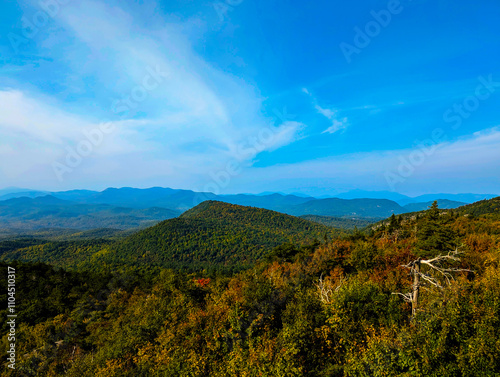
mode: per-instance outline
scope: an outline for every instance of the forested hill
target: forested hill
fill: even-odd
[[[487,215],[495,217],[500,217],[500,196],[492,199],[479,201],[475,203],[458,208],[458,213],[472,215],[474,216]]]
[[[304,215],[299,217],[300,218],[332,227],[340,229],[350,230],[367,228],[366,227],[379,221],[379,218],[358,218],[336,217],[327,216],[309,215]]]
[[[455,208],[446,205],[446,201],[441,201],[436,201],[441,215],[449,214],[453,214],[469,216],[487,217],[492,219],[499,220],[500,218],[500,196],[491,199],[487,199]],[[419,210],[420,211],[410,212],[398,215],[399,222],[402,219],[409,219],[422,216],[425,211]],[[368,226],[367,229],[371,228],[375,229],[384,224],[386,225],[393,220],[394,216],[390,217]],[[445,204],[444,209],[441,205],[442,202]]]
[[[49,195],[42,197],[33,198],[24,197],[0,201],[0,230],[4,231],[7,229],[20,230],[24,232],[50,228],[58,229],[88,230],[100,228],[128,229],[149,226],[160,221],[178,216],[181,212],[177,210],[155,207],[143,209],[119,207],[107,204],[83,204],[60,199]]]
[[[215,201],[206,201],[186,212],[178,218],[167,220],[133,235],[116,244],[111,252],[106,254],[105,259],[111,263],[122,262],[137,265],[156,265],[176,268],[185,266],[191,268],[210,266],[244,266],[252,264],[271,249],[284,243],[307,244],[316,239],[323,240],[340,232],[332,228],[295,217],[264,209],[234,205]]]
[[[300,248],[296,245],[284,245],[272,251],[271,246],[295,237],[299,243],[328,228],[275,212],[208,201],[175,220],[169,220],[130,237],[115,250],[113,245],[101,242],[57,243],[38,246],[36,240],[0,241],[0,254],[16,271],[16,324],[17,370],[0,369],[1,376],[200,376],[438,376],[500,376],[500,218],[498,214],[498,198],[470,206],[465,214],[457,210],[443,210],[434,204],[430,210],[411,216],[394,216],[369,234],[356,233]],[[253,259],[269,251],[271,257],[229,277],[199,269],[195,272],[160,269],[145,271],[143,261],[161,262],[165,265],[193,261],[202,267],[202,260],[228,265]],[[69,264],[63,259],[86,255],[97,269],[93,271],[59,271],[46,265],[19,263],[27,254],[55,265]],[[116,259],[118,255],[127,263],[109,271],[104,261]],[[8,349],[8,323],[4,320],[0,347]],[[7,278],[0,281],[1,301],[8,302]],[[415,286],[415,262],[420,266],[420,282]],[[419,297],[414,309],[407,301]],[[8,311],[5,305],[0,313],[5,319]],[[416,287],[420,289],[418,296],[410,296]],[[0,262],[0,268],[7,271],[7,264]]]
[[[369,218],[379,218],[388,217],[395,213],[397,214],[405,212],[403,207],[393,201],[384,199],[357,199],[347,200],[334,198],[313,200],[290,208],[287,213],[294,215],[302,215],[306,214],[310,215],[329,216],[341,217],[345,216]]]

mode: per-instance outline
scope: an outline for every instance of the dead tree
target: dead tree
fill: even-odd
[[[338,282],[335,284],[329,279],[323,279],[323,275],[322,273],[317,284],[315,284],[318,289],[320,299],[323,304],[327,304],[331,302],[332,297],[335,292],[337,292],[346,281],[346,279],[341,276]]]
[[[414,317],[418,309],[419,296],[421,287],[429,286],[443,291],[445,285],[450,285],[454,278],[452,273],[463,272],[472,272],[471,270],[458,268],[447,268],[443,266],[443,263],[448,262],[460,262],[458,255],[462,254],[457,248],[446,255],[440,255],[434,258],[425,260],[420,258],[405,265],[400,266],[402,267],[410,269],[410,274],[413,278],[412,290],[408,293],[392,293],[402,297],[407,302],[411,303],[412,307],[412,317]],[[424,265],[427,272],[423,272]]]

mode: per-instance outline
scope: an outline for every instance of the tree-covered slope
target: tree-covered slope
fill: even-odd
[[[351,230],[356,229],[354,228],[362,229],[380,220],[377,218],[369,219],[371,218],[353,218],[335,217],[329,216],[307,215],[301,215],[300,218],[332,227],[340,229]]]
[[[495,217],[500,217],[500,196],[492,199],[487,200],[483,200],[472,204],[461,207],[458,211],[462,214],[466,214],[476,216],[485,215],[489,215]]]
[[[398,214],[406,211],[400,205],[393,201],[385,199],[350,199],[352,200],[333,198],[313,200],[292,207],[286,212],[293,215],[314,215],[340,217],[360,217],[383,218],[389,217],[394,213]]]
[[[331,228],[302,219],[268,210],[213,201],[206,201],[186,212],[178,218],[165,221],[135,234],[116,244],[113,253],[107,254],[107,258],[141,264],[169,266],[233,265],[248,265],[263,256],[268,250],[287,242],[302,244],[307,243],[315,239],[324,239],[325,235],[332,235],[339,232]]]
[[[34,198],[21,197],[0,202],[0,228],[7,229],[21,233],[27,230],[36,230],[46,228],[51,228],[87,230],[101,228],[128,229],[152,225],[156,222],[178,216],[181,211],[155,207],[144,209],[118,207],[106,204],[83,204],[60,199],[50,195],[42,197]]]
[[[415,212],[422,211],[426,210],[430,208],[433,202],[429,201],[430,202],[424,202],[412,203],[408,204],[403,207],[406,212]],[[440,209],[454,209],[466,205],[467,203],[455,201],[444,199],[438,199],[437,202]]]
[[[6,277],[8,266],[16,269],[16,352],[16,370],[10,370],[4,362],[0,368],[1,376],[125,376],[221,376],[418,376],[500,376],[500,219],[491,217],[496,201],[480,204],[485,213],[475,216],[439,209],[435,204],[429,211],[406,217],[395,216],[368,235],[358,233],[303,247],[284,245],[271,251],[271,256],[247,270],[228,276],[202,271],[191,273],[161,269],[146,271],[140,266],[122,266],[107,272],[105,264],[95,264],[102,270],[71,272],[57,270],[45,265],[18,262],[0,263]],[[235,226],[252,224],[254,209],[210,203],[205,203],[178,220],[231,222]],[[416,312],[407,301],[415,286],[416,264],[420,272],[418,306]],[[268,210],[260,215],[272,224],[296,223],[294,218],[282,218]],[[35,240],[19,240],[14,244],[0,243],[0,253],[13,247],[29,248],[34,246]],[[8,322],[3,322],[0,348],[9,349]],[[0,281],[1,301],[8,302],[7,278]],[[39,254],[58,254],[56,243]],[[7,316],[6,305],[0,315]],[[435,270],[428,267],[433,259]]]

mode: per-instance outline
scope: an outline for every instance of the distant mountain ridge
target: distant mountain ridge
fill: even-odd
[[[369,199],[387,199],[392,200],[403,206],[411,203],[428,202],[432,202],[435,200],[449,200],[469,204],[480,200],[491,199],[498,196],[494,194],[475,194],[471,193],[457,194],[440,193],[436,194],[427,194],[414,197],[410,197],[405,195],[389,191],[374,191],[353,190],[336,195],[335,197],[346,199],[371,198]]]
[[[82,190],[73,190],[57,192],[52,192],[36,190],[9,188],[0,190],[0,201],[23,196],[35,198],[40,196],[51,195],[61,199],[90,204],[110,204],[134,208],[144,208],[155,206],[185,210],[193,207],[206,200],[220,200],[231,203],[240,204],[274,206],[299,204],[311,200],[318,200],[318,198],[298,193],[287,194],[272,192],[265,192],[258,194],[244,194],[218,195],[211,193],[196,192],[189,190],[155,187],[143,189],[125,187],[121,188],[108,188],[102,191]],[[499,196],[494,194],[428,194],[412,197],[389,191],[374,191],[353,190],[328,197],[321,197],[321,199],[384,199],[391,200],[402,206],[412,203],[431,202],[435,200],[449,200],[469,204],[481,200],[489,199]],[[282,203],[273,203],[273,198],[278,200]],[[288,202],[282,198],[289,198]],[[263,202],[258,202],[260,197]]]
[[[319,199],[308,201],[290,208],[287,213],[298,216],[307,214],[310,215],[344,217],[346,216],[356,218],[383,218],[391,216],[393,213],[398,214],[404,211],[403,207],[393,201],[385,199],[348,199],[331,198],[327,199]]]
[[[99,228],[110,228],[118,230],[125,230],[137,227],[151,226],[160,221],[175,217],[207,200],[215,200],[236,205],[250,206],[279,212],[295,216],[311,215],[350,219],[355,221],[364,220],[374,221],[396,214],[425,210],[432,202],[412,203],[403,206],[392,200],[367,198],[359,199],[350,199],[332,198],[320,199],[309,197],[274,193],[255,195],[250,194],[220,195],[177,189],[154,187],[147,189],[123,188],[109,188],[101,192],[86,190],[73,190],[54,193],[50,195],[40,196],[40,192],[23,189],[15,199],[9,197],[17,195],[11,192],[3,196],[11,199],[0,201],[0,228],[25,234],[25,230],[59,229],[89,230]],[[457,208],[467,203],[444,199],[437,202],[441,208]],[[340,221],[336,223],[348,226],[346,222]]]
[[[411,203],[404,206],[405,212],[415,212],[422,211],[428,209],[432,205],[433,201],[417,203]],[[454,209],[462,206],[467,205],[467,203],[449,200],[447,199],[441,199],[437,201],[440,209]]]
[[[405,195],[389,191],[374,191],[356,190],[352,190],[347,192],[336,195],[334,197],[342,199],[386,199],[394,201],[401,205],[400,201],[408,201],[412,199]]]
[[[5,229],[34,230],[49,228],[88,230],[99,228],[128,229],[152,225],[158,221],[178,216],[181,212],[176,210],[154,207],[143,209],[137,209],[114,206],[107,204],[83,204],[61,199],[49,195],[35,198],[22,197],[0,201],[0,227]]]

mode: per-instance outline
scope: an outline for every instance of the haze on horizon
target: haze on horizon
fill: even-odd
[[[0,188],[12,186],[53,191],[131,186],[141,188],[159,186],[225,193],[296,192],[312,195],[334,194],[351,190],[391,191],[413,196],[430,193],[500,193],[500,44],[499,3],[492,1],[369,1],[353,4],[336,1],[319,1],[307,4],[276,1],[115,1],[68,2],[59,0],[31,1],[0,4]]]

